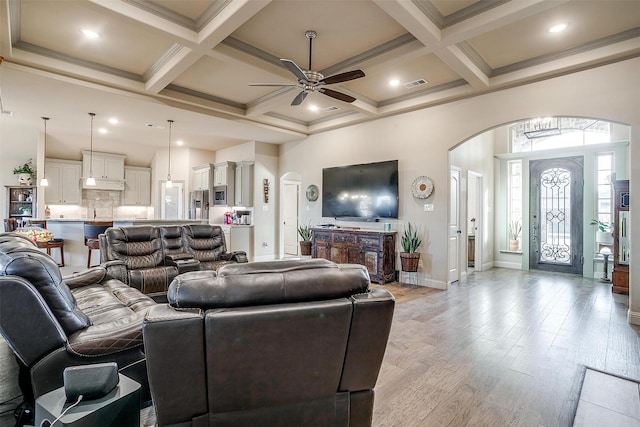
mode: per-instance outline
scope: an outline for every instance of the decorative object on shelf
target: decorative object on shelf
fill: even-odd
[[[13,174],[18,176],[18,181],[19,185],[32,185],[32,180],[36,174],[31,158],[26,163],[13,169]]]
[[[613,237],[614,223],[604,222],[598,219],[593,219],[590,224],[592,225],[596,225],[598,229],[596,233],[596,242],[605,245],[613,245]]]
[[[317,186],[312,184],[307,187],[306,192],[306,197],[308,201],[315,201],[318,199],[319,191]]]
[[[414,226],[409,222],[401,238],[401,244],[404,250],[400,254],[402,270],[406,272],[417,272],[419,263],[420,253],[416,252],[422,242],[418,235],[417,227]]]
[[[269,187],[270,183],[268,179],[264,178],[266,179],[263,179],[263,185],[264,199],[264,203],[268,203],[269,201]]]
[[[301,256],[311,256],[311,245],[312,231],[310,225],[302,225],[298,227],[298,233],[302,240],[298,243],[300,243]]]
[[[411,190],[414,197],[420,199],[425,199],[429,197],[432,193],[434,188],[432,180],[426,176],[418,176],[413,182],[411,186]]]
[[[51,211],[48,205],[45,206],[45,212],[44,210],[45,216],[45,218],[50,218],[51,216]]]
[[[89,186],[95,186],[96,184],[95,178],[94,178],[92,173],[93,159],[93,145],[92,136],[93,122],[95,115],[96,114],[91,112],[89,113],[88,113],[90,117],[90,162],[89,166],[90,168],[89,173],[89,177],[87,177],[86,181],[86,185]]]
[[[173,120],[170,119],[166,121],[169,123],[169,129],[168,136],[169,134],[168,147],[168,172],[166,184],[166,188],[172,188],[173,184],[171,178],[171,136],[172,126]]]
[[[46,156],[47,134],[47,122],[50,118],[44,116],[40,118],[43,120],[44,124],[44,145],[43,152],[45,158]],[[40,182],[40,186],[44,186],[44,187],[48,186],[48,181],[45,174],[46,174],[46,168],[44,168],[42,178]]]
[[[520,242],[519,238],[522,230],[521,224],[519,220],[513,220],[509,225],[509,250],[516,252],[520,251]]]

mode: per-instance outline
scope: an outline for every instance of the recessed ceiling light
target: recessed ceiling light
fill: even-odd
[[[108,130],[105,128],[99,128],[98,131],[99,133],[104,134],[108,133]]]
[[[547,30],[551,33],[555,33],[560,32],[566,29],[567,28],[567,24],[565,23],[561,23],[554,25]]]
[[[313,104],[309,106],[309,110],[313,111],[315,112],[319,110],[319,107],[316,105]]]
[[[118,119],[114,117],[108,119],[109,123],[115,125],[119,123]]]
[[[182,146],[184,143],[184,141],[182,140],[177,140],[176,143],[178,146]]]
[[[82,29],[80,30],[85,37],[89,39],[98,39],[100,36],[100,34],[92,30],[88,29]]]
[[[400,81],[397,79],[393,79],[389,81],[389,85],[393,87],[396,87],[400,85]]]

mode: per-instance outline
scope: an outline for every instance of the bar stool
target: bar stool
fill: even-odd
[[[92,250],[99,250],[100,248],[99,240],[98,236],[103,233],[109,228],[113,226],[113,221],[85,221],[84,224],[84,242],[88,249],[87,268],[91,268],[91,260]]]
[[[64,254],[64,239],[59,238],[55,238],[49,241],[36,241],[37,248],[46,249],[47,255],[52,256],[52,249],[57,249],[60,251],[60,255],[61,261],[58,265],[62,267],[66,266],[65,265]],[[28,220],[26,225],[33,227],[38,227],[46,229],[47,225],[46,220]]]
[[[18,224],[16,219],[14,218],[8,218],[4,219],[4,226],[5,232],[9,232],[14,231],[18,228]]]

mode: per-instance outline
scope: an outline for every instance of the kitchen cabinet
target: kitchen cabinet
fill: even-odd
[[[151,205],[151,168],[135,167],[125,166],[125,188],[123,198],[123,205],[129,205],[147,206]]]
[[[253,172],[254,162],[242,161],[236,163],[235,174],[235,201],[234,205],[244,207],[253,207]]]
[[[37,193],[37,186],[5,186],[7,190],[7,213],[6,218],[14,218],[17,220],[18,226],[23,226],[27,220],[36,217],[37,209],[36,197]]]
[[[365,231],[340,229],[313,228],[312,233],[312,258],[324,258],[339,264],[347,263],[364,265],[368,270],[371,280],[382,284],[395,281],[395,262],[396,232]]]
[[[120,180],[124,180],[124,162],[125,156],[118,154],[93,152],[92,156],[90,151],[83,151],[83,177],[89,177],[91,171],[92,171],[93,177],[97,179]]]
[[[614,229],[612,287],[612,292],[629,295],[629,277],[630,251],[629,232],[630,220],[629,211],[630,201],[629,180],[613,180],[614,194]]]
[[[232,185],[235,178],[235,163],[231,162],[223,162],[214,164],[214,171],[213,186],[227,186]]]
[[[192,190],[210,190],[212,186],[212,174],[214,169],[212,164],[205,164],[197,167],[193,167],[192,176]]]
[[[82,173],[82,163],[78,161],[55,159],[45,159],[45,175],[49,184],[44,191],[45,204],[50,204],[59,205],[63,204],[74,205],[82,205],[81,177]]]
[[[250,262],[254,261],[253,249],[254,243],[254,230],[253,226],[239,225],[234,225],[230,227],[230,241],[227,246],[228,246],[230,252],[239,251],[245,251]]]

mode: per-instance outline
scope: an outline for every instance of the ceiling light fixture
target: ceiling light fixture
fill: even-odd
[[[88,113],[90,117],[90,167],[89,176],[86,180],[86,185],[89,186],[95,186],[96,182],[92,174],[92,167],[93,147],[92,132],[93,126],[93,122],[95,115],[95,113]]]
[[[319,107],[316,105],[313,104],[309,106],[309,110],[315,112],[319,110]]]
[[[40,118],[44,121],[44,142],[43,157],[46,158],[46,154],[47,132],[47,122],[50,118],[44,116]],[[39,185],[44,187],[48,186],[48,181],[45,174],[46,174],[46,168],[43,168],[44,170],[42,178]]]
[[[566,29],[567,28],[567,24],[565,23],[561,23],[554,25],[547,30],[551,33],[557,33],[562,31]]]
[[[171,178],[171,133],[173,120],[167,120],[169,124],[169,134],[168,155],[168,172],[166,184],[166,188],[172,188],[173,184]]]
[[[88,29],[80,29],[81,33],[88,39],[96,39],[100,38],[100,34],[92,30]]]
[[[400,81],[397,79],[393,79],[389,81],[389,85],[392,87],[396,87],[400,85]]]
[[[108,132],[109,131],[105,128],[99,128],[99,133],[103,134],[107,134]]]
[[[181,146],[185,143],[184,142],[183,140],[177,140],[176,143],[176,145]]]
[[[110,119],[108,120],[110,124],[115,125],[119,123],[119,120],[117,118],[113,117],[112,118],[108,118]]]

